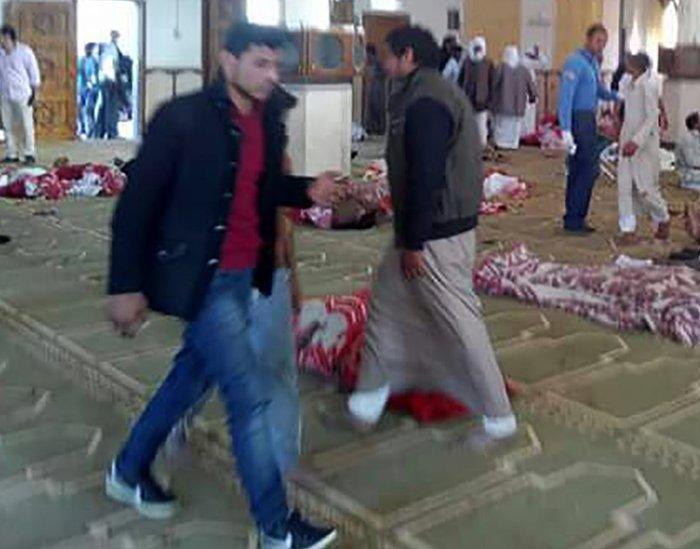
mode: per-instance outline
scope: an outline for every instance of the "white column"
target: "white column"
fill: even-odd
[[[679,26],[678,41],[679,45],[687,45],[700,44],[700,1],[696,0],[680,0],[679,5]]]
[[[677,78],[669,78],[664,85],[664,100],[668,111],[670,127],[670,134],[674,140],[678,139],[685,130],[684,120],[689,113],[698,109],[698,99],[700,95],[700,78],[691,79]],[[677,52],[685,46],[700,45],[700,0],[679,0],[679,27]]]

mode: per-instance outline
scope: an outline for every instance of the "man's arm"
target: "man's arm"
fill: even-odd
[[[35,97],[41,83],[40,69],[35,55],[32,49],[27,47],[26,50],[26,55],[24,59],[24,63],[31,89],[31,96],[28,103],[30,107],[33,105]]]
[[[618,101],[620,97],[618,93],[607,88],[600,76],[597,81],[597,96],[600,100],[605,101]]]
[[[573,103],[575,94],[579,81],[580,75],[574,59],[569,59],[564,66],[562,73],[559,93],[558,112],[559,124],[563,131],[571,132],[572,128]]]
[[[650,138],[655,128],[659,128],[659,97],[656,87],[650,82],[646,82],[644,86],[645,102],[644,122],[633,138],[633,140],[640,148]]]
[[[531,72],[526,70],[527,82],[527,88],[528,98],[530,103],[535,103],[538,98],[538,92],[536,83],[532,76]]]
[[[129,171],[127,184],[118,202],[112,222],[112,239],[109,290],[110,295],[143,292],[149,240],[167,188],[172,185],[180,147],[180,140],[174,128],[175,118],[169,104],[158,111],[150,124],[135,162]]]
[[[453,130],[453,122],[450,114],[444,106],[432,99],[427,98],[416,101],[406,112],[406,155],[408,179],[406,192],[405,215],[405,233],[403,237],[406,249],[414,251],[422,250],[425,242],[429,239],[432,227],[433,203],[435,192],[447,186],[446,169],[450,138]]]

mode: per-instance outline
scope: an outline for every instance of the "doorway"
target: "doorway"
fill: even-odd
[[[138,137],[141,124],[140,115],[142,111],[141,66],[143,42],[142,29],[142,3],[134,0],[77,0],[77,56],[78,62],[76,75],[77,135],[83,139],[134,139]]]

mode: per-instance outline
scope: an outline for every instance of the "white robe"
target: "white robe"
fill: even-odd
[[[620,136],[620,148],[630,141],[637,144],[639,148],[634,156],[627,158],[621,156],[618,163],[618,190],[619,224],[621,232],[635,232],[637,215],[644,213],[648,214],[655,225],[668,222],[670,218],[667,205],[661,194],[659,185],[660,163],[659,92],[658,85],[653,75],[646,73],[635,81],[627,74],[620,83],[620,90],[625,100],[625,117]]]

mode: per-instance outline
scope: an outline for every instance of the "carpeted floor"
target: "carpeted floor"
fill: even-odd
[[[526,389],[516,406],[522,425],[518,438],[486,454],[469,451],[462,442],[471,423],[460,420],[423,429],[407,418],[388,415],[374,435],[358,436],[332,422],[344,402],[331,385],[303,377],[305,465],[294,490],[297,501],[312,514],[332,520],[342,527],[345,547],[457,548],[479,546],[491,549],[590,548],[642,549],[700,547],[700,435],[697,426],[700,415],[700,352],[641,333],[617,333],[561,312],[538,309],[505,299],[485,299],[485,316],[503,369]],[[158,318],[133,342],[114,336],[103,317],[103,291],[111,202],[102,200],[63,201],[50,216],[36,216],[46,204],[0,202],[0,232],[14,236],[12,244],[0,247],[0,361],[0,413],[0,484],[0,505],[0,524],[14,527],[11,548],[63,543],[67,547],[121,546],[123,534],[142,541],[149,531],[151,547],[172,546],[172,532],[215,532],[222,515],[207,513],[208,503],[196,496],[199,483],[190,473],[173,472],[189,512],[203,519],[196,528],[143,524],[103,503],[93,482],[89,498],[73,490],[54,490],[51,497],[31,483],[19,483],[18,472],[55,454],[52,439],[43,436],[41,410],[52,411],[56,423],[102,425],[104,445],[98,443],[90,471],[101,471],[125,426],[100,404],[100,417],[89,420],[60,411],[91,406],[72,388],[45,372],[45,363],[71,375],[76,385],[126,411],[135,412],[166,371],[181,329],[177,322]],[[559,225],[564,193],[562,160],[544,158],[538,151],[521,151],[500,167],[536,183],[535,196],[510,214],[483,219],[480,235],[483,250],[501,249],[522,240],[540,254],[572,262],[609,261],[620,252],[611,240],[616,228],[615,187],[601,180],[593,206],[593,222],[602,230],[588,239],[564,236]],[[330,233],[304,229],[297,232],[300,269],[306,294],[344,293],[365,285],[390,234],[387,227],[363,232]],[[212,404],[197,442],[202,464],[224,474],[226,436],[220,406]],[[66,155],[77,161],[94,158],[93,144],[42,145],[41,158]],[[236,532],[180,541],[178,547],[246,547]],[[39,400],[51,384],[53,409],[27,405],[27,390]],[[639,256],[664,255],[666,248],[649,244],[625,252]],[[674,206],[692,197],[667,182],[665,190]],[[245,513],[240,499],[229,494],[233,524]],[[100,160],[129,151],[128,143],[114,143]],[[363,149],[360,162],[375,156],[382,145],[373,143]],[[41,515],[31,535],[20,525]],[[674,245],[687,244],[679,226],[674,232]],[[210,501],[220,501],[224,486],[209,491]],[[21,507],[10,501],[14,490],[22,493]],[[62,427],[79,438],[86,429]],[[69,541],[79,534],[82,545]],[[40,413],[25,417],[27,408]],[[21,432],[7,440],[4,433]]]

